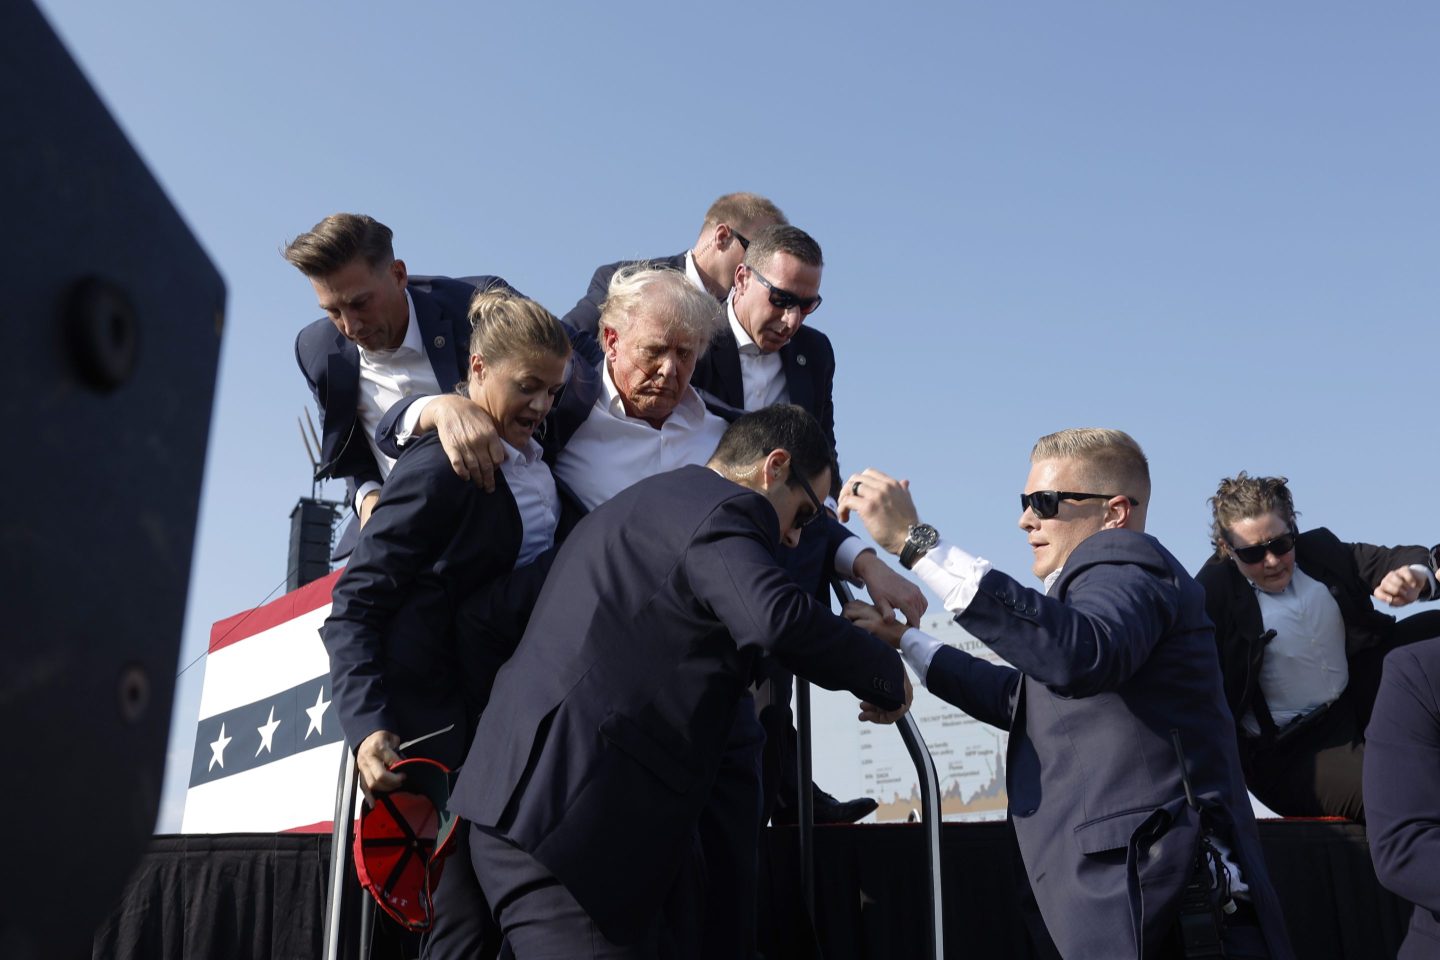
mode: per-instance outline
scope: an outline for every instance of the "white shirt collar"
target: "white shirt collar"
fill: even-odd
[[[761,350],[738,320],[733,304],[733,290],[731,296],[727,298],[726,305],[728,319],[731,330],[736,340],[739,353],[747,355],[762,355]]]
[[[695,287],[703,292],[708,292],[694,262],[693,251],[687,251],[684,256],[684,273],[690,281]]]
[[[1055,583],[1059,579],[1063,572],[1063,566],[1053,571],[1043,579],[1044,592],[1048,595]]]
[[[543,449],[539,443],[532,436],[523,448],[518,449],[502,439],[501,441],[506,453],[505,462],[513,465],[524,466],[531,465],[542,457]]]

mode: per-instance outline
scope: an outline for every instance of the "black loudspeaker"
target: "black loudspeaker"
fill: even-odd
[[[293,591],[304,585],[329,574],[333,534],[338,505],[331,501],[302,497],[290,515],[291,525],[287,572],[287,592]]]
[[[130,871],[149,842],[158,809],[225,301],[223,280],[31,0],[0,1],[0,277],[0,323],[7,374],[0,407],[10,440],[0,528],[0,615],[3,619],[0,715],[6,776],[0,801],[0,957],[90,957],[93,930],[115,904]]]

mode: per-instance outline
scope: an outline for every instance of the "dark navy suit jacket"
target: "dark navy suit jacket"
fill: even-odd
[[[454,618],[460,602],[489,582],[511,574],[524,536],[519,512],[502,474],[497,471],[495,492],[489,494],[456,476],[434,434],[415,441],[398,461],[333,593],[333,607],[321,633],[330,659],[334,699],[346,739],[353,749],[375,730],[390,730],[406,741],[454,723],[452,732],[417,745],[413,754],[437,759],[454,768],[463,758],[476,707],[489,687],[489,678],[473,676],[455,642]]]
[[[833,347],[825,333],[802,325],[792,338],[779,352],[786,381],[789,402],[803,407],[820,421],[833,450],[835,446],[833,388],[836,363]],[[698,363],[691,384],[731,406],[744,408],[744,392],[737,341],[728,324]]]
[[[977,595],[955,620],[1014,667],[997,666],[950,647],[938,649],[925,680],[930,690],[978,719],[1010,731],[1006,773],[1010,811],[1031,886],[1052,939],[1067,960],[1139,957],[1142,935],[1149,951],[1176,921],[1181,890],[1190,873],[1202,826],[1186,801],[1171,731],[1180,732],[1190,784],[1249,885],[1273,960],[1292,956],[1279,905],[1266,872],[1225,703],[1202,589],[1153,537],[1122,529],[1095,533],[1073,551],[1048,597],[993,569],[981,580]]]
[[[1415,905],[1409,931],[1398,955],[1399,960],[1422,960],[1440,956],[1440,638],[1398,648],[1386,656],[1379,692],[1366,734],[1363,780],[1369,842],[1376,873],[1382,885]]]
[[[779,532],[774,510],[764,498],[702,467],[691,466],[643,480],[596,509],[578,524],[556,560],[518,651],[501,671],[450,807],[472,822],[495,830],[532,855],[559,879],[609,938],[622,944],[636,939],[656,920],[667,892],[678,877],[756,658],[767,651],[826,689],[846,689],[889,708],[903,699],[903,669],[893,649],[824,609],[797,587],[775,561]]]
[[[597,268],[593,275],[586,293],[568,313],[561,319],[577,331],[598,336],[598,324],[601,307],[608,294],[609,285],[615,273],[622,267],[644,262],[655,266],[684,271],[685,252],[673,256],[657,258],[651,261],[625,260],[603,265]]]

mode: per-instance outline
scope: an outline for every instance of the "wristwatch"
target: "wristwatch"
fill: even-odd
[[[912,569],[915,562],[938,544],[939,534],[935,527],[925,523],[919,523],[909,526],[906,539],[899,557],[900,564],[907,570]]]

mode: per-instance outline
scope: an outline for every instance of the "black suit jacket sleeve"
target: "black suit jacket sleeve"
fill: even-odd
[[[900,707],[904,697],[904,669],[897,653],[881,641],[825,609],[803,591],[776,561],[774,543],[779,536],[769,504],[757,504],[758,497],[736,497],[722,502],[702,526],[684,560],[689,589],[728,630],[737,646],[772,652],[794,672],[830,690],[845,689],[888,710]],[[761,508],[771,513],[757,525],[756,510]]]
[[[1022,675],[1013,668],[990,662],[949,646],[942,646],[935,653],[925,677],[925,688],[977,720],[1005,730],[1010,730]]]
[[[1384,887],[1429,911],[1440,911],[1440,798],[1440,639],[1397,649],[1386,657],[1381,683],[1366,736],[1363,781],[1369,840],[1377,876]]]
[[[1065,597],[1058,599],[1024,587],[1000,571],[992,570],[981,579],[976,596],[956,620],[1018,670],[1066,697],[1090,696],[1118,688],[1146,663],[1155,645],[1175,624],[1180,596],[1162,557],[1132,535],[1127,543],[1116,543],[1115,531],[1102,531],[1110,542],[1076,549],[1067,564]]]
[[[1420,546],[1406,546],[1390,547],[1359,543],[1349,544],[1359,574],[1373,593],[1388,573],[1398,568],[1413,565],[1429,567],[1429,551]],[[1422,591],[1421,599],[1430,599]]]
[[[435,560],[435,544],[450,541],[463,498],[473,494],[470,485],[448,470],[396,471],[382,490],[381,498],[333,594],[333,607],[322,634],[330,658],[335,700],[348,739],[356,746],[374,730],[396,730],[396,723],[388,711],[383,675],[387,654],[383,641],[390,621],[409,596],[409,588]]]

